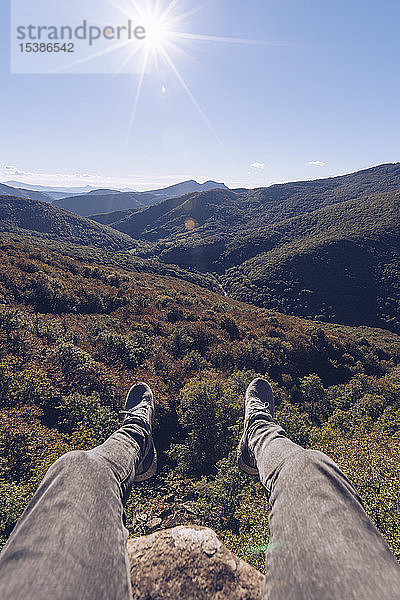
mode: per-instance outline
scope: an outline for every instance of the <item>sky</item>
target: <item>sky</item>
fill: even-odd
[[[129,187],[143,191],[189,179],[220,181],[231,187],[258,187],[280,182],[328,177],[400,160],[400,35],[400,2],[396,0],[213,0],[174,0],[170,15],[188,15],[169,29],[168,63],[157,43],[152,48],[153,56],[159,53],[158,62],[152,61],[143,77],[139,73],[70,74],[61,71],[56,74],[10,74],[10,6],[6,0],[0,6],[0,120],[0,181],[17,180],[24,183],[57,186]],[[66,16],[76,9],[76,0],[61,4]],[[79,10],[89,9],[94,0],[79,0]],[[168,7],[171,0],[157,0],[160,13]],[[214,38],[232,38],[263,43],[241,43]],[[113,5],[126,4],[134,0],[112,0]],[[50,0],[34,0],[43,3],[44,11]],[[163,19],[162,28],[168,27],[168,19]]]

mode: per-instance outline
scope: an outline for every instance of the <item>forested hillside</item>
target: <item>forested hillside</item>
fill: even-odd
[[[352,326],[367,325],[400,333],[400,279],[399,268],[400,238],[400,164],[384,165],[349,175],[316,181],[292,183],[251,190],[214,189],[171,198],[140,210],[116,211],[95,216],[91,219],[83,218],[44,203],[4,196],[0,197],[0,230],[112,250],[129,250],[138,258],[156,260],[191,271],[212,274],[230,297],[263,307],[319,321],[337,322]],[[188,183],[152,192],[153,196],[181,191],[197,182]],[[76,197],[76,202],[101,202],[102,194],[93,193]],[[111,194],[123,199],[125,194]]]
[[[219,234],[231,236],[242,230],[266,226],[309,213],[334,204],[340,204],[349,200],[360,199],[374,194],[400,191],[400,164],[388,164],[351,174],[333,178],[289,183],[251,190],[214,190],[191,194],[160,203],[156,206],[128,215],[123,220],[117,214],[113,226],[117,229],[134,237],[138,237],[154,241],[179,235],[202,235]],[[187,230],[187,218],[194,220],[195,228]]]
[[[400,165],[386,165],[363,172],[338,178],[278,186],[252,191],[214,191],[172,200],[128,216],[111,226],[148,242],[139,244],[135,252],[142,257],[156,257],[165,262],[219,274],[221,284],[230,297],[290,314],[321,320],[353,325],[365,324],[400,332],[400,276],[399,272],[400,224]]]
[[[196,266],[204,271],[217,271],[224,288],[231,297],[296,315],[354,325],[367,324],[400,332],[400,275],[399,270],[400,248],[400,193],[387,193],[334,205],[266,227],[249,230],[234,239],[219,237],[185,239],[175,243],[161,242],[151,252],[159,256],[161,260],[175,264]]]
[[[136,242],[127,236],[117,231],[73,214],[43,202],[19,197],[5,196],[0,196],[0,232],[17,233],[25,235],[32,235],[46,239],[64,241],[69,243],[102,248],[110,250],[126,250],[134,247]]]
[[[145,518],[171,514],[171,498],[176,506],[190,505],[193,516],[214,527],[229,547],[262,570],[264,553],[256,549],[267,543],[267,504],[260,484],[238,472],[234,458],[243,419],[243,391],[254,376],[263,375],[272,380],[277,402],[277,419],[297,442],[329,452],[357,487],[369,513],[400,559],[400,508],[398,498],[400,436],[400,337],[384,331],[323,326],[235,301],[178,278],[152,272],[139,272],[126,258],[109,254],[108,262],[101,259],[101,251],[84,251],[71,246],[68,253],[54,243],[19,242],[5,236],[0,243],[0,449],[0,526],[4,542],[51,461],[74,447],[87,449],[100,442],[118,426],[118,411],[132,382],[145,379],[154,389],[157,407],[156,442],[160,455],[160,472],[154,480],[134,488],[128,511],[128,526],[133,534],[148,532]]]

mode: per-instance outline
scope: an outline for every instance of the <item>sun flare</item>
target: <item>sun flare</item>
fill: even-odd
[[[154,52],[159,52],[166,45],[171,34],[168,25],[169,25],[168,21],[159,14],[153,14],[145,17],[143,24],[146,31],[146,43],[150,50]]]
[[[139,61],[140,67],[136,89],[134,96],[131,117],[127,130],[127,140],[130,138],[145,80],[145,76],[150,74],[159,78],[161,96],[167,96],[169,89],[167,81],[168,74],[178,81],[205,124],[215,137],[219,143],[221,143],[210,121],[189,86],[180,69],[179,63],[183,60],[193,62],[192,52],[195,44],[268,44],[269,42],[231,37],[222,37],[188,32],[187,28],[191,26],[192,17],[210,5],[215,0],[206,0],[202,3],[193,3],[191,8],[184,10],[182,5],[176,0],[107,0],[112,4],[130,20],[143,26],[146,32],[143,44],[134,46],[128,42],[122,42],[100,53],[105,53],[125,47],[127,51],[125,56],[115,74],[123,72],[125,67],[131,62]],[[99,52],[86,59],[97,58]]]

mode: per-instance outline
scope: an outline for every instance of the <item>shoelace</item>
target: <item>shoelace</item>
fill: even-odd
[[[134,417],[147,421],[149,416],[148,413],[148,409],[147,405],[144,405],[140,406],[140,403],[139,405],[129,410],[120,410],[118,414],[127,416]]]

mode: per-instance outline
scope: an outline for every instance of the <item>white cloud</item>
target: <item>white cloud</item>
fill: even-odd
[[[316,160],[318,161],[310,161],[308,164],[312,166],[321,167],[326,166],[326,163],[322,161]]]
[[[255,162],[250,165],[250,167],[251,167],[258,170],[264,170],[265,166],[265,163],[257,162]]]
[[[0,180],[4,181],[12,177],[16,177],[23,183],[41,185],[63,185],[74,184],[89,180],[95,184],[99,182],[108,179],[107,177],[103,178],[96,174],[78,173],[55,173],[33,172],[29,172],[12,165],[4,165],[2,170],[0,170]]]
[[[23,176],[29,176],[33,174],[21,170],[14,166],[10,166],[8,165],[4,167],[4,170],[7,175],[11,175],[16,176],[14,175]]]

